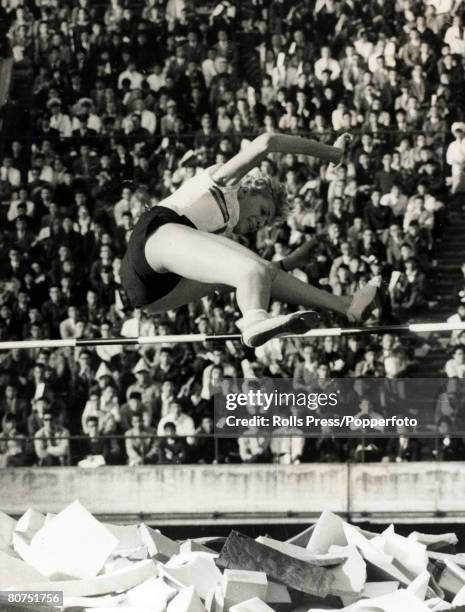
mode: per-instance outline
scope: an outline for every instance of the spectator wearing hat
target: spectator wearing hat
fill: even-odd
[[[56,419],[51,410],[47,409],[43,411],[42,417],[43,427],[36,432],[34,438],[34,448],[37,461],[37,465],[42,467],[61,466],[68,464],[69,452],[69,431],[56,423]]]
[[[136,381],[127,387],[126,396],[127,399],[132,392],[137,392],[141,394],[142,403],[149,409],[153,415],[155,412],[155,406],[158,395],[158,389],[157,385],[153,384],[149,369],[144,359],[142,358],[137,362],[132,371],[135,377]]]
[[[145,427],[143,423],[142,413],[134,412],[131,416],[131,427],[125,433],[125,447],[129,466],[134,466],[157,463],[158,459],[158,450],[155,430]]]
[[[97,382],[98,387],[101,391],[109,385],[114,385],[115,381],[113,372],[110,368],[106,362],[101,362],[98,367],[94,378]]]

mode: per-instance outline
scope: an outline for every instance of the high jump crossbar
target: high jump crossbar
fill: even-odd
[[[191,343],[199,343],[236,340],[241,340],[241,334],[182,334],[178,335],[169,335],[86,339],[79,338],[38,340],[10,341],[0,342],[0,350],[54,348],[67,348],[118,345],[126,346],[145,345]],[[292,334],[280,336],[283,340],[293,338],[303,339],[330,336],[336,337],[345,336],[393,333],[417,333],[448,332],[465,330],[465,322],[452,323],[444,322],[432,322],[430,323],[417,323],[402,325],[390,325],[344,328],[319,328],[313,329],[303,334]]]

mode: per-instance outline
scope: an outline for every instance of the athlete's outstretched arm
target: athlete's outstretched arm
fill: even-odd
[[[336,164],[340,162],[344,153],[346,141],[345,135],[339,137],[336,142],[336,146],[326,145],[314,140],[286,134],[262,134],[256,138],[245,148],[215,171],[212,178],[220,185],[233,185],[237,183],[270,153],[288,153],[311,156]]]

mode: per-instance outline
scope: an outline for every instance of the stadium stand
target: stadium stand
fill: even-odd
[[[348,2],[341,0],[184,2],[179,0],[89,2],[85,0],[4,0],[0,48],[12,66],[10,96],[2,111],[4,130],[0,172],[0,339],[80,338],[202,332],[235,333],[238,313],[232,297],[208,299],[151,319],[130,307],[119,284],[119,266],[132,228],[142,211],[140,188],[147,188],[154,206],[200,169],[226,160],[256,134],[280,130],[331,142],[337,133],[349,130],[355,135],[350,163],[337,170],[289,154],[263,160],[259,171],[277,176],[286,184],[291,208],[288,218],[262,229],[255,240],[239,239],[269,260],[279,260],[296,247],[307,245],[307,262],[294,274],[337,294],[350,293],[377,275],[389,284],[387,320],[395,323],[425,318],[465,320],[465,221],[463,199],[465,188],[465,39],[460,1],[443,13],[443,3],[430,0]],[[0,355],[0,465],[54,465],[104,457],[106,463],[288,461],[365,460],[367,448],[326,438],[303,449],[270,449],[268,442],[249,444],[223,441],[218,448],[210,441],[213,396],[226,390],[234,377],[283,377],[311,385],[317,378],[425,376],[464,379],[464,333],[447,338],[402,338],[388,334],[363,341],[324,339],[303,344],[273,341],[253,352],[236,343],[149,348],[139,351],[116,346],[91,349],[16,350]],[[383,443],[368,458],[398,461],[433,457],[431,448],[398,449]],[[463,412],[465,399],[460,384],[450,392],[454,406],[439,414],[442,443]],[[465,459],[463,444],[453,448],[446,442],[441,459]],[[272,303],[273,313],[285,311],[287,304]],[[335,316],[327,324],[341,324]]]

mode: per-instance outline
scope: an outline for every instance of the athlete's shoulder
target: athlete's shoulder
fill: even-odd
[[[215,186],[219,187],[222,191],[229,192],[237,191],[240,186],[240,182],[230,184],[222,177],[217,177],[219,169],[225,164],[219,163],[209,167],[205,169],[205,173],[212,181]]]

